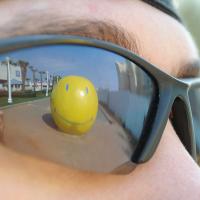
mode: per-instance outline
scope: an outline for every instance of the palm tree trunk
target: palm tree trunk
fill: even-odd
[[[25,61],[19,60],[18,62],[21,69],[22,83],[22,92],[26,91],[25,90],[25,83],[27,72],[27,68],[29,63]]]

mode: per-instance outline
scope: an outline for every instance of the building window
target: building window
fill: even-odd
[[[20,77],[20,71],[16,71],[16,77]]]

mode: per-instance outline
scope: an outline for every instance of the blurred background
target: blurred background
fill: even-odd
[[[186,26],[192,34],[195,41],[199,48],[200,50],[200,0],[174,0],[175,5]]]
[[[191,33],[199,49],[199,53],[200,51],[200,0],[174,0],[174,3],[185,25]],[[200,166],[200,157],[199,155],[198,162]],[[197,138],[199,138],[198,136]]]

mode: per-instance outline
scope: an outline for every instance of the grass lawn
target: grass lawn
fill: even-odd
[[[14,97],[12,98],[13,102],[12,104],[8,104],[8,97],[0,97],[0,107],[7,106],[7,105],[11,105],[21,103],[35,100],[43,98],[46,98],[45,94],[40,92],[37,92],[36,95],[36,97]],[[50,97],[50,92],[49,95]]]

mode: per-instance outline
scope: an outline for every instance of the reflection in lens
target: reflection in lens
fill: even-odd
[[[130,161],[142,133],[143,127],[147,120],[147,117],[154,92],[153,80],[138,66],[123,57],[108,51],[96,48],[76,45],[51,45],[24,49],[11,52],[6,54],[0,55],[0,106],[4,113],[5,122],[4,139],[6,145],[16,150],[45,158],[80,169],[102,172],[109,172],[126,162]],[[64,125],[66,129],[65,135],[53,116],[52,112],[55,112],[60,121],[64,121]],[[91,126],[80,136],[73,134],[78,132],[91,120],[93,120]],[[50,99],[54,98],[54,91],[57,91],[58,95],[56,106],[50,107]],[[81,80],[87,80],[91,83],[92,87]],[[95,110],[94,106],[96,100],[98,105],[95,112],[90,110]],[[93,89],[97,95],[97,99],[93,101],[94,95]],[[77,77],[71,83],[69,77]]]
[[[69,134],[76,135],[83,135],[87,133],[92,127],[96,118],[98,107],[98,99],[97,94],[95,88],[92,83],[92,82],[85,78],[80,76],[65,76],[58,82],[56,87],[52,90],[50,105],[51,103],[51,115],[56,125],[59,130]],[[66,83],[71,87],[70,91],[66,92],[65,87]],[[90,88],[90,94],[85,93],[85,88]]]

